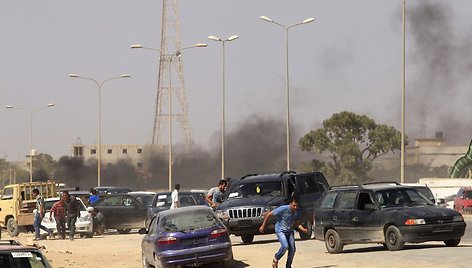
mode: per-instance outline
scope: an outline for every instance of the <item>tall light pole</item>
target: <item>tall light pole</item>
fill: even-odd
[[[300,22],[287,26],[279,23],[266,16],[261,16],[260,18],[265,21],[272,23],[281,27],[285,29],[285,39],[286,73],[286,130],[287,136],[286,134],[287,158],[287,170],[290,170],[290,121],[289,96],[290,98],[289,91],[289,68],[288,45],[289,29],[296,26],[309,23],[314,21],[314,18],[308,18]]]
[[[32,143],[33,129],[33,125],[32,120],[33,122],[33,116],[34,112],[38,111],[38,110],[55,106],[55,104],[53,103],[49,103],[49,104],[30,110],[28,110],[24,108],[17,107],[10,105],[6,106],[7,109],[17,109],[25,112],[29,114],[30,124],[30,147],[29,151],[30,161],[29,165],[30,181],[31,183],[33,180],[33,147]]]
[[[222,43],[222,101],[221,128],[221,179],[225,179],[225,43],[228,42],[238,39],[240,37],[237,35],[233,35],[223,40],[224,39],[214,36],[210,36],[208,37],[210,40],[217,41]]]
[[[406,15],[406,2],[407,1],[403,0],[402,33],[402,93],[401,124],[401,153],[400,182],[404,184],[405,162],[405,49],[406,51],[405,44],[405,35],[406,25],[405,21]]]
[[[168,116],[169,124],[169,142],[168,155],[169,159],[168,168],[168,176],[169,176],[168,180],[169,186],[168,184],[169,191],[172,191],[172,135],[172,123],[173,119],[172,114],[172,98],[173,94],[172,89],[172,84],[171,80],[172,76],[172,60],[175,55],[179,56],[181,55],[181,51],[187,49],[201,47],[207,47],[207,44],[203,43],[198,43],[194,45],[176,49],[170,54],[169,61],[169,98],[168,96],[169,102]]]
[[[98,156],[97,171],[97,186],[100,187],[101,185],[101,90],[104,83],[110,80],[124,78],[128,78],[131,76],[128,74],[123,74],[119,76],[108,78],[104,80],[100,83],[96,80],[92,78],[78,75],[79,74],[69,74],[70,79],[71,78],[79,78],[89,80],[93,82],[97,85],[98,93],[98,141],[97,152]]]

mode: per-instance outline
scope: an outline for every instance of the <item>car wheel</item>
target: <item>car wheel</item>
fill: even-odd
[[[7,230],[10,237],[14,237],[18,236],[19,233],[19,229],[17,223],[14,218],[9,218],[7,222]]]
[[[461,240],[462,239],[449,239],[451,240],[447,240],[443,241],[446,246],[449,247],[454,247],[458,246]]]
[[[404,246],[405,242],[400,231],[396,226],[392,225],[387,228],[387,229],[385,233],[385,243],[388,249],[391,251],[401,250]]]
[[[132,230],[130,229],[117,229],[117,232],[121,234],[127,234]]]
[[[88,233],[85,233],[85,237],[88,238],[93,238],[94,233],[92,232]]]
[[[142,253],[142,260],[143,268],[146,268],[155,267],[151,265],[150,264],[146,258],[143,252]]]
[[[252,243],[254,239],[254,235],[242,235],[241,238],[243,242],[243,243],[247,244]]]
[[[344,246],[342,242],[341,241],[339,234],[333,229],[330,229],[326,232],[325,237],[325,245],[328,252],[332,254],[338,253],[342,251]]]
[[[305,240],[307,240],[311,238],[312,234],[312,226],[311,221],[310,223],[309,221],[302,225],[309,231],[306,233],[305,233],[301,231],[299,231],[299,233],[300,239]]]

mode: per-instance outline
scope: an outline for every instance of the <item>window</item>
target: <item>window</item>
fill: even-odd
[[[127,154],[127,149],[124,149],[122,150],[123,154]]]
[[[112,149],[108,149],[107,152],[108,154],[112,154]]]
[[[138,162],[137,165],[137,167],[142,167],[142,165],[143,167],[142,162]]]
[[[2,200],[13,199],[13,188],[5,188],[4,190],[1,198]]]
[[[354,209],[357,192],[343,192],[340,198],[341,198],[339,204],[339,209]]]
[[[138,154],[141,154],[142,153],[142,149],[140,148],[138,148],[137,151]]]
[[[335,206],[334,205],[336,199],[337,193],[335,192],[329,192],[331,193],[327,193],[321,201],[321,203],[320,208],[327,209],[331,209]]]
[[[364,210],[366,204],[373,204],[373,202],[369,194],[370,193],[363,192],[359,194],[358,202],[358,206],[357,209],[362,210]]]
[[[96,154],[96,149],[91,149],[91,153],[92,155]]]
[[[315,181],[314,177],[302,177],[297,180],[300,186],[300,190],[302,194],[313,193],[321,192],[325,190],[324,189],[323,186],[316,182]]]

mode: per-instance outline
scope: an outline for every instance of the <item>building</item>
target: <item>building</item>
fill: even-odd
[[[102,165],[110,165],[115,163],[120,160],[129,160],[135,167],[140,168],[143,166],[144,157],[144,153],[151,148],[149,145],[129,144],[116,144],[112,145],[106,144],[101,144],[101,157]],[[85,162],[92,158],[97,159],[98,157],[98,149],[97,145],[85,145],[77,143],[72,146],[72,156],[77,157],[83,158]]]

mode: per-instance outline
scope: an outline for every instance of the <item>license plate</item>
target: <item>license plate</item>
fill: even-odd
[[[241,227],[248,227],[252,226],[252,220],[238,220],[238,226]]]
[[[452,225],[444,225],[442,226],[438,226],[434,228],[433,232],[447,232],[452,231]]]

